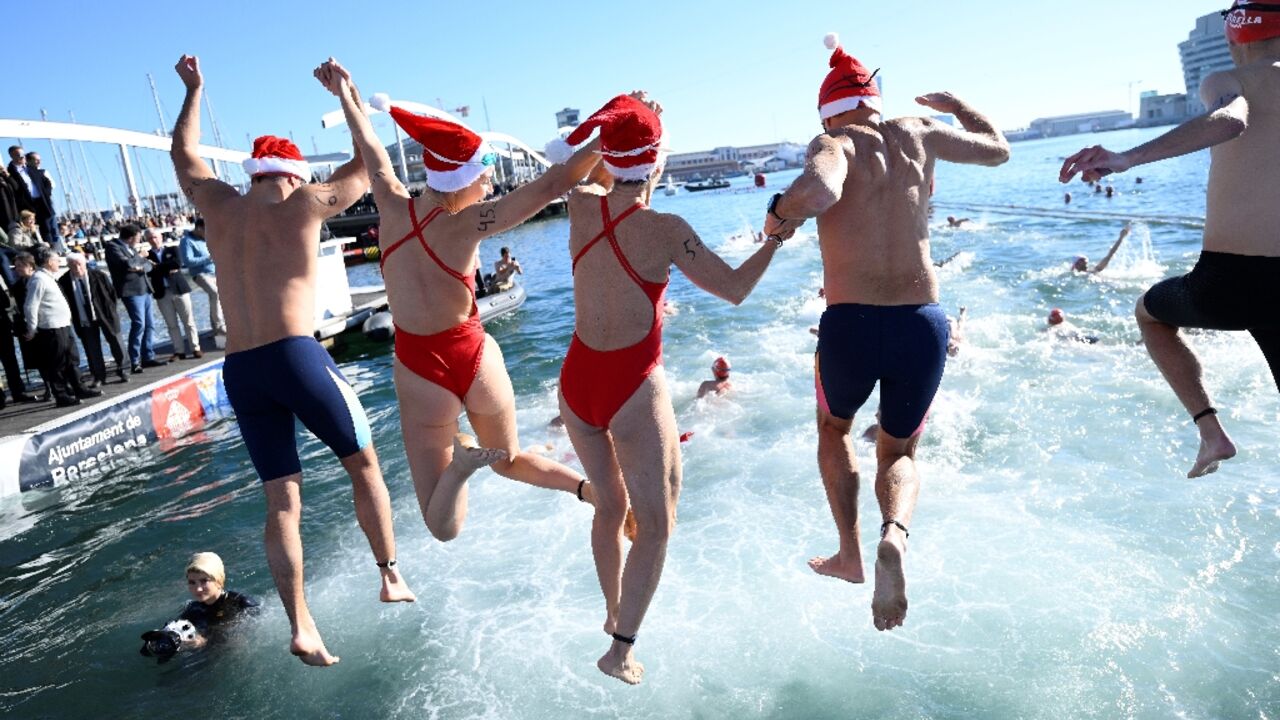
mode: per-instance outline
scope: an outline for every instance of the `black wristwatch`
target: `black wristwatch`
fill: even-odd
[[[783,196],[783,193],[779,192],[774,194],[769,201],[767,208],[767,212],[781,222],[786,222],[786,219],[782,217],[776,212],[776,208]]]

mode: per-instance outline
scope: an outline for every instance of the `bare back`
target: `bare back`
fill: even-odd
[[[414,231],[408,204],[414,203],[414,216],[421,228],[432,215],[437,214],[422,230],[422,238],[441,263],[466,278],[475,274],[474,258],[482,236],[474,233],[459,233],[456,228],[476,211],[469,209],[457,215],[449,214],[425,197],[410,199],[397,196],[383,200],[380,195],[380,219],[379,246],[383,256],[383,274],[389,301],[397,326],[411,333],[429,335],[457,326],[470,316],[474,299],[473,291],[434,261]]]
[[[630,276],[620,262],[606,238],[594,243],[584,254],[580,254],[604,229],[600,199],[604,194],[600,186],[590,186],[573,191],[569,197],[570,233],[570,258],[579,258],[574,270],[575,332],[589,347],[599,350],[611,350],[631,346],[641,341],[651,330],[655,315],[653,306],[645,292]],[[613,234],[623,255],[641,279],[654,283],[667,283],[672,262],[672,242],[679,243],[674,234],[683,223],[674,217],[643,207],[629,215],[616,226]],[[635,204],[632,199],[608,195],[609,217],[616,219]]]
[[[848,171],[839,201],[816,218],[824,267],[824,285],[829,304],[855,303],[875,305],[923,304],[938,301],[938,287],[930,256],[927,210],[935,159],[926,149],[927,124],[917,118],[901,118],[870,125],[850,125],[830,132],[841,143],[849,160]]]
[[[1280,183],[1280,164],[1276,164],[1276,148],[1280,148],[1280,62],[1262,61],[1227,72],[1237,81],[1248,104],[1248,128],[1240,137],[1212,148],[1204,244],[1205,250],[1257,256],[1280,257],[1280,203],[1275,203],[1275,189]],[[1211,108],[1218,98],[1205,100]]]

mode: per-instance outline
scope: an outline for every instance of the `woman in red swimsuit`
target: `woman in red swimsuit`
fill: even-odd
[[[467,511],[466,479],[477,469],[490,464],[500,475],[542,487],[566,491],[590,502],[595,498],[592,485],[574,471],[549,459],[521,451],[517,435],[514,394],[500,348],[481,326],[474,300],[475,259],[482,239],[519,225],[582,180],[597,162],[595,143],[574,155],[573,159],[499,199],[487,202],[496,154],[479,136],[457,123],[390,108],[391,116],[409,135],[423,144],[428,188],[415,199],[396,178],[390,159],[372,128],[350,74],[332,59],[317,69],[315,75],[340,100],[357,149],[368,170],[380,217],[379,241],[384,279],[396,326],[394,375],[406,452],[424,520],[433,535],[444,542],[458,536]],[[458,433],[458,416],[464,409],[482,447],[473,447]]]
[[[697,233],[681,217],[651,211],[645,203],[662,171],[660,107],[640,95],[615,97],[567,138],[569,144],[580,144],[599,126],[602,163],[615,180],[610,191],[597,184],[574,189],[569,198],[576,320],[575,333],[561,373],[561,412],[572,443],[597,492],[591,544],[607,609],[604,630],[614,638],[610,649],[597,663],[602,672],[635,685],[645,670],[632,654],[632,644],[661,575],[681,481],[679,436],[663,373],[661,340],[663,297],[673,263],[697,286],[736,305],[742,302],[756,285],[782,241],[767,242],[735,271],[699,241]],[[629,500],[638,530],[623,571],[621,531]]]

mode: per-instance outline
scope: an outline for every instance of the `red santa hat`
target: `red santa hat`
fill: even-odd
[[[628,95],[617,95],[563,139],[554,139],[546,146],[546,156],[553,162],[562,163],[572,155],[573,147],[586,142],[597,127],[600,131],[602,161],[607,170],[618,179],[626,181],[644,180],[649,177],[668,152],[662,145],[664,138],[661,122],[657,114],[642,102]]]
[[[261,176],[283,175],[297,177],[303,182],[309,182],[312,177],[311,168],[295,144],[288,139],[266,135],[257,138],[254,142],[251,157],[243,161],[243,168],[253,178]]]
[[[824,119],[864,106],[883,112],[879,88],[873,79],[878,71],[870,72],[858,60],[847,54],[839,42],[838,34],[832,33],[823,38],[825,46],[833,51],[829,63],[831,69],[821,86],[818,104],[821,118]]]
[[[1264,41],[1280,36],[1280,7],[1269,3],[1242,2],[1241,0],[1234,0],[1231,10],[1224,12],[1226,36],[1231,44],[1240,45]]]
[[[370,104],[376,109],[389,113],[400,128],[423,146],[423,162],[426,169],[428,186],[440,192],[454,192],[470,186],[490,167],[496,164],[497,154],[483,138],[465,126],[448,120],[413,113],[392,105],[388,95],[379,93],[370,98]]]

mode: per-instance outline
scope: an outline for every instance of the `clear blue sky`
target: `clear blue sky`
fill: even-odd
[[[825,32],[838,31],[847,50],[872,68],[882,67],[888,115],[915,113],[917,93],[952,90],[1005,128],[1022,127],[1035,117],[1126,108],[1141,90],[1184,91],[1176,44],[1186,38],[1197,17],[1227,6],[1228,0],[1170,0],[1159,2],[994,0],[893,2],[724,1],[627,3],[445,2],[319,3],[292,0],[229,1],[195,4],[134,0],[121,4],[48,0],[6,6],[9,41],[0,50],[10,78],[0,102],[0,118],[38,119],[41,107],[61,121],[71,109],[80,122],[144,131],[160,127],[145,75],[154,75],[169,125],[181,106],[182,87],[171,67],[184,51],[200,56],[209,95],[228,146],[247,149],[246,136],[292,133],[304,152],[344,150],[350,140],[343,129],[321,130],[318,118],[337,105],[309,74],[329,54],[348,65],[366,97],[374,92],[449,107],[471,105],[471,125],[484,130],[486,102],[491,126],[539,146],[554,133],[554,112],[568,105],[589,112],[616,93],[644,87],[665,104],[670,145],[678,151],[809,138],[819,130],[815,100],[830,54],[821,44]],[[118,152],[88,147],[89,172],[104,203],[108,182],[122,198]],[[141,151],[142,172],[155,187],[173,187],[164,154]],[[51,171],[55,169],[47,143],[31,142]],[[390,122],[382,115],[376,125],[389,143]],[[33,37],[34,43],[12,42],[14,35]],[[212,140],[206,115],[205,140]]]

